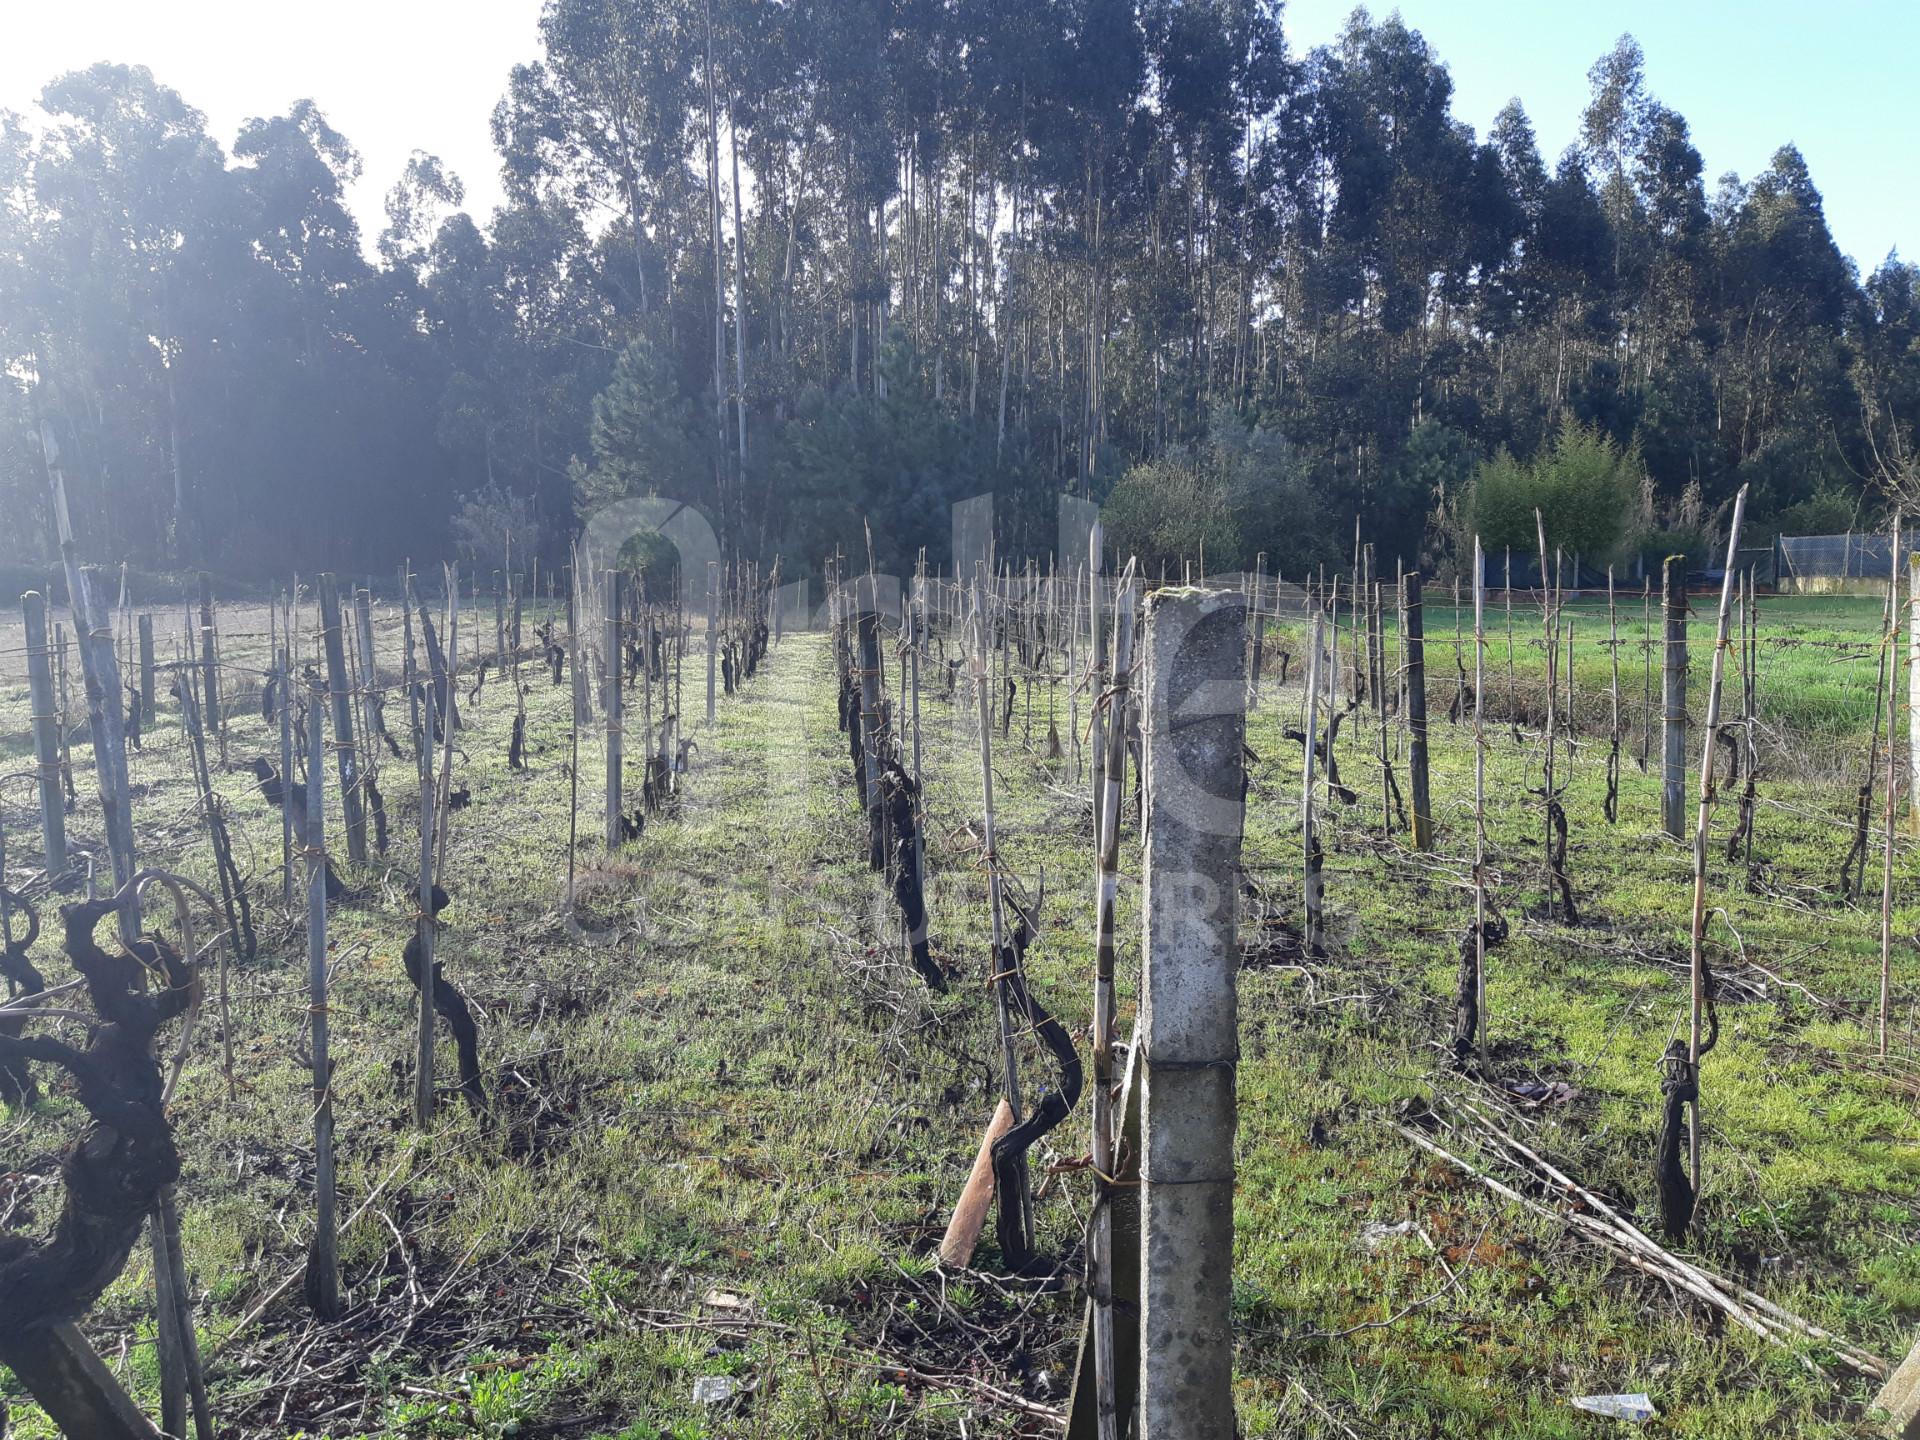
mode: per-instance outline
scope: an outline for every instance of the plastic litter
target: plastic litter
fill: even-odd
[[[694,1382],[692,1396],[694,1403],[704,1405],[716,1405],[731,1399],[740,1389],[739,1381],[735,1377],[723,1375],[697,1377]]]
[[[1563,1081],[1546,1082],[1530,1081],[1520,1081],[1504,1087],[1510,1096],[1534,1107],[1543,1107],[1570,1103],[1579,1096],[1580,1092],[1575,1086]]]
[[[1657,1413],[1647,1393],[1625,1393],[1592,1395],[1572,1398],[1570,1402],[1575,1409],[1600,1416],[1641,1424],[1656,1418]]]
[[[1362,1228],[1360,1239],[1369,1250],[1375,1250],[1391,1238],[1413,1234],[1418,1228],[1413,1220],[1406,1220],[1395,1224],[1371,1223]]]

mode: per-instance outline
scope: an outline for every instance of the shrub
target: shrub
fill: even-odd
[[[1643,466],[1637,449],[1620,450],[1604,433],[1569,420],[1562,425],[1549,450],[1524,464],[1504,450],[1480,465],[1465,497],[1447,521],[1453,529],[1456,553],[1469,553],[1476,532],[1489,554],[1510,546],[1516,553],[1529,554],[1537,548],[1536,509],[1544,521],[1548,545],[1597,565],[1616,555],[1627,540],[1641,486]]]
[[[481,573],[508,570],[510,562],[523,565],[541,550],[542,528],[529,498],[506,490],[494,483],[479,491],[458,496],[451,524],[452,537],[459,550],[468,554]]]
[[[1238,567],[1241,557],[1241,534],[1232,510],[1223,468],[1205,456],[1176,452],[1130,468],[1116,485],[1100,511],[1108,543],[1122,562],[1129,554],[1139,560],[1143,577],[1151,584],[1163,573],[1177,581],[1187,560],[1218,570]]]

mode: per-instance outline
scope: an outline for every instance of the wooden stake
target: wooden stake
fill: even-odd
[[[305,1294],[315,1314],[324,1321],[337,1318],[340,1309],[332,1102],[330,1085],[326,884],[327,861],[324,836],[324,795],[325,775],[322,686],[316,681],[309,688],[307,726],[307,797],[304,843],[307,869],[308,915],[309,1008],[316,1173],[316,1231],[307,1256]],[[331,587],[331,576],[323,577],[323,596]],[[336,724],[342,708],[340,698],[335,698]],[[333,644],[338,645],[337,622]]]
[[[444,661],[450,721],[441,727],[442,751],[436,806],[436,818],[438,823],[436,873],[444,873],[451,826],[452,807],[450,801],[455,728],[458,724],[457,699],[458,660],[457,656],[460,603],[457,566],[449,565],[443,568],[444,583],[447,597],[444,615],[447,638]],[[423,975],[431,975],[431,970],[423,970]]]
[[[155,663],[152,614],[143,612],[138,618],[139,664],[141,707],[143,724],[151,725],[156,720],[154,675]]]
[[[1304,941],[1308,953],[1317,952],[1321,945],[1323,928],[1321,858],[1315,823],[1315,778],[1317,723],[1322,664],[1324,615],[1316,606],[1311,621],[1306,681],[1302,810]]]
[[[58,721],[54,690],[45,601],[40,592],[28,591],[22,596],[30,696],[31,724],[36,759],[45,873],[51,878],[66,870],[65,811],[61,790]],[[1916,634],[1920,634],[1920,620],[1916,620]]]
[[[130,883],[135,872],[135,854],[130,811],[119,672],[109,629],[96,622],[89,583],[82,566],[69,516],[63,476],[50,423],[42,421],[42,441],[51,485],[52,503],[86,691],[94,759],[116,892],[125,895],[118,912],[121,939],[130,944],[139,939],[141,920],[138,890]]]
[[[1418,572],[1406,572],[1402,599],[1404,668],[1406,673],[1407,717],[1409,740],[1409,775],[1412,800],[1412,842],[1416,852],[1429,852],[1434,844],[1430,790],[1429,733],[1424,655],[1424,609],[1422,579]]]
[[[436,725],[436,690],[423,682],[415,648],[411,609],[417,603],[411,574],[403,570],[403,601],[404,673],[415,745],[420,811],[420,855],[415,924],[421,975],[416,1016],[413,1116],[416,1129],[429,1129],[435,1104],[434,1065],[433,951],[434,947],[434,836],[436,832],[433,736]],[[451,717],[439,716],[437,723],[450,731]]]
[[[1687,605],[1684,556],[1670,556],[1663,562],[1663,590],[1665,610],[1665,638],[1663,656],[1663,745],[1662,806],[1663,830],[1675,840],[1683,835],[1686,743]]]
[[[1619,645],[1614,569],[1610,563],[1607,570],[1609,637],[1609,652],[1611,671],[1611,682],[1609,691],[1610,713],[1610,745],[1607,776],[1606,818],[1611,825],[1617,818],[1620,744],[1621,746]]]
[[[883,710],[884,683],[881,670],[880,617],[875,579],[871,572],[864,580],[856,579],[855,625],[864,785],[863,805],[867,816],[869,864],[875,872],[886,869],[888,850],[880,771],[886,748],[882,737],[886,726]]]
[[[358,867],[367,861],[364,811],[351,714],[353,685],[347,666],[343,637],[342,614],[335,575],[324,572],[319,578],[319,595],[327,673],[327,688],[331,703],[335,750],[350,861]],[[309,789],[309,803],[318,804],[324,788]],[[323,771],[312,777],[314,787],[324,787]]]
[[[0,1346],[0,1362],[13,1371],[61,1434],[97,1440],[161,1440],[160,1434],[116,1380],[112,1371],[87,1342],[75,1322],[69,1320],[14,1331]]]
[[[1888,737],[1885,780],[1880,946],[1880,977],[1877,1034],[1880,1057],[1888,1055],[1891,999],[1891,958],[1894,839],[1897,789],[1897,747],[1893,739],[1897,716],[1900,658],[1898,641],[1900,521],[1897,511],[1892,525],[1886,636]]]
[[[290,910],[294,902],[293,841],[293,816],[290,802],[293,765],[291,668],[290,659],[292,636],[288,635],[277,659],[278,679],[277,687],[280,742],[280,772],[283,779],[283,802],[280,807],[282,839],[283,902]]]
[[[1639,750],[1639,770],[1645,774],[1650,757],[1652,704],[1652,660],[1653,648],[1651,618],[1651,581],[1649,576],[1643,576],[1643,697],[1641,711],[1641,738]]]

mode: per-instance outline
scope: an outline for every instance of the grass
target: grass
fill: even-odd
[[[1761,658],[1756,696],[1760,723],[1776,743],[1775,772],[1784,764],[1805,777],[1834,780],[1862,755],[1883,699],[1876,666],[1884,626],[1884,602],[1860,596],[1762,597],[1758,600]],[[1613,634],[1617,627],[1622,723],[1637,747],[1643,733],[1658,736],[1661,711],[1662,608],[1656,586],[1650,598],[1621,588],[1610,611],[1604,590],[1580,592],[1563,602],[1562,686],[1569,645],[1574,669],[1574,713],[1583,729],[1604,731],[1610,724]],[[1489,713],[1502,714],[1513,696],[1536,697],[1544,670],[1542,622],[1537,598],[1522,590],[1489,592],[1485,601]],[[1456,675],[1472,670],[1473,613],[1469,596],[1455,609],[1450,592],[1435,588],[1426,592],[1424,611],[1431,709],[1443,716],[1456,690]],[[1706,673],[1716,635],[1718,592],[1691,595],[1688,628],[1690,660],[1689,710],[1697,722],[1704,713]],[[1297,656],[1305,651],[1304,626],[1283,612],[1272,632]],[[1397,664],[1397,618],[1390,602],[1382,621],[1392,662]],[[1729,706],[1737,709],[1737,693],[1729,691]],[[1352,624],[1343,604],[1342,627]]]
[[[456,773],[475,801],[456,817],[441,955],[478,1004],[492,1112],[477,1118],[448,1095],[428,1137],[406,1127],[413,996],[400,965],[416,839],[410,762],[386,762],[395,866],[371,869],[369,901],[333,912],[342,1215],[367,1207],[341,1244],[348,1318],[316,1327],[293,1289],[236,1328],[301,1261],[312,1218],[307,1076],[296,1055],[304,1004],[301,920],[278,903],[279,828],[242,770],[219,771],[263,929],[260,960],[233,976],[238,1099],[227,1099],[208,1026],[177,1105],[185,1237],[217,1411],[233,1435],[654,1437],[1053,1434],[972,1383],[1063,1405],[1080,1311],[1077,1294],[1005,1285],[989,1225],[976,1274],[944,1275],[928,1261],[996,1097],[984,878],[977,862],[979,760],[967,703],[925,702],[933,937],[963,977],[952,996],[929,997],[897,952],[898,913],[868,870],[823,636],[797,635],[702,729],[697,655],[685,677],[697,751],[681,813],[609,859],[598,841],[601,744],[582,736],[580,851],[601,944],[575,941],[564,920],[569,693],[527,666],[531,771],[506,769],[511,694],[492,676],[473,705]],[[1843,1371],[1728,1329],[1419,1152],[1390,1128],[1399,1107],[1468,1088],[1444,1064],[1456,943],[1470,919],[1467,729],[1434,723],[1435,858],[1378,836],[1377,732],[1362,712],[1342,735],[1342,769],[1363,800],[1328,817],[1329,958],[1243,970],[1236,1276],[1237,1401],[1248,1436],[1581,1436],[1609,1428],[1568,1408],[1571,1394],[1648,1389],[1663,1415],[1648,1433],[1725,1437],[1863,1435],[1867,1387]],[[1920,1313],[1920,1064],[1912,1056],[1912,858],[1898,855],[1895,1059],[1873,1058],[1879,914],[1833,894],[1850,796],[1830,778],[1793,765],[1795,716],[1863,735],[1879,619],[1870,600],[1766,601],[1766,634],[1819,643],[1769,648],[1760,694],[1773,712],[1753,876],[1712,847],[1713,958],[1731,974],[1743,952],[1788,983],[1721,1008],[1726,1033],[1705,1067],[1707,1187],[1690,1253],[1859,1345],[1897,1360]],[[1529,1120],[1529,1143],[1650,1226],[1658,1055],[1684,1002],[1689,854],[1657,833],[1658,781],[1626,763],[1618,825],[1602,820],[1605,740],[1589,733],[1571,763],[1572,875],[1587,921],[1576,929],[1524,918],[1539,899],[1537,737],[1491,736],[1489,834],[1512,938],[1489,956],[1490,1029],[1505,1076],[1566,1080],[1578,1097]],[[995,753],[1002,861],[1047,900],[1033,983],[1080,1034],[1091,1009],[1090,821],[1071,753],[1077,716],[1065,688],[1037,688]],[[1279,734],[1300,712],[1298,678],[1266,690],[1250,725],[1249,873],[1284,913],[1295,905],[1300,748]],[[173,706],[132,765],[143,860],[210,876]],[[151,1407],[150,1278],[143,1249],[86,1324],[97,1345]],[[246,693],[265,612],[225,611],[232,763],[278,749]],[[1089,1192],[1083,1173],[1049,1174],[1036,1156],[1042,1249],[1075,1266]],[[5,1136],[4,1168],[36,1176],[77,1114],[58,1094]],[[24,751],[26,704],[15,631],[0,635],[0,741]],[[35,831],[30,793],[0,791],[16,868]],[[1446,696],[1452,619],[1428,610],[1435,695]],[[1132,1020],[1138,930],[1122,925],[1122,1032]],[[77,844],[99,835],[81,734]],[[1053,1159],[1084,1152],[1084,1106],[1054,1138]],[[1578,663],[1587,706],[1609,677],[1598,647]],[[738,1383],[726,1402],[695,1403],[694,1380],[724,1374]],[[52,1187],[32,1193],[13,1226],[51,1222]],[[1127,844],[1121,915],[1136,914],[1139,849]],[[17,1434],[49,1433],[13,1391]],[[1068,758],[1044,760],[1048,704]],[[397,618],[382,616],[381,654],[395,654]]]

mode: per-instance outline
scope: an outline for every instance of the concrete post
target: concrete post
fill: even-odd
[[[1146,775],[1143,995],[1143,1162],[1142,1433],[1156,1440],[1228,1440],[1234,1433],[1230,1304],[1233,1240],[1238,886],[1244,813],[1245,599],[1236,592],[1180,589],[1158,591],[1146,599],[1144,730]]]
[[[1686,692],[1687,658],[1687,603],[1684,556],[1670,556],[1663,563],[1663,592],[1665,608],[1665,632],[1663,658],[1663,723],[1662,828],[1671,838],[1682,839],[1686,832],[1686,807],[1685,784],[1687,729]]]

